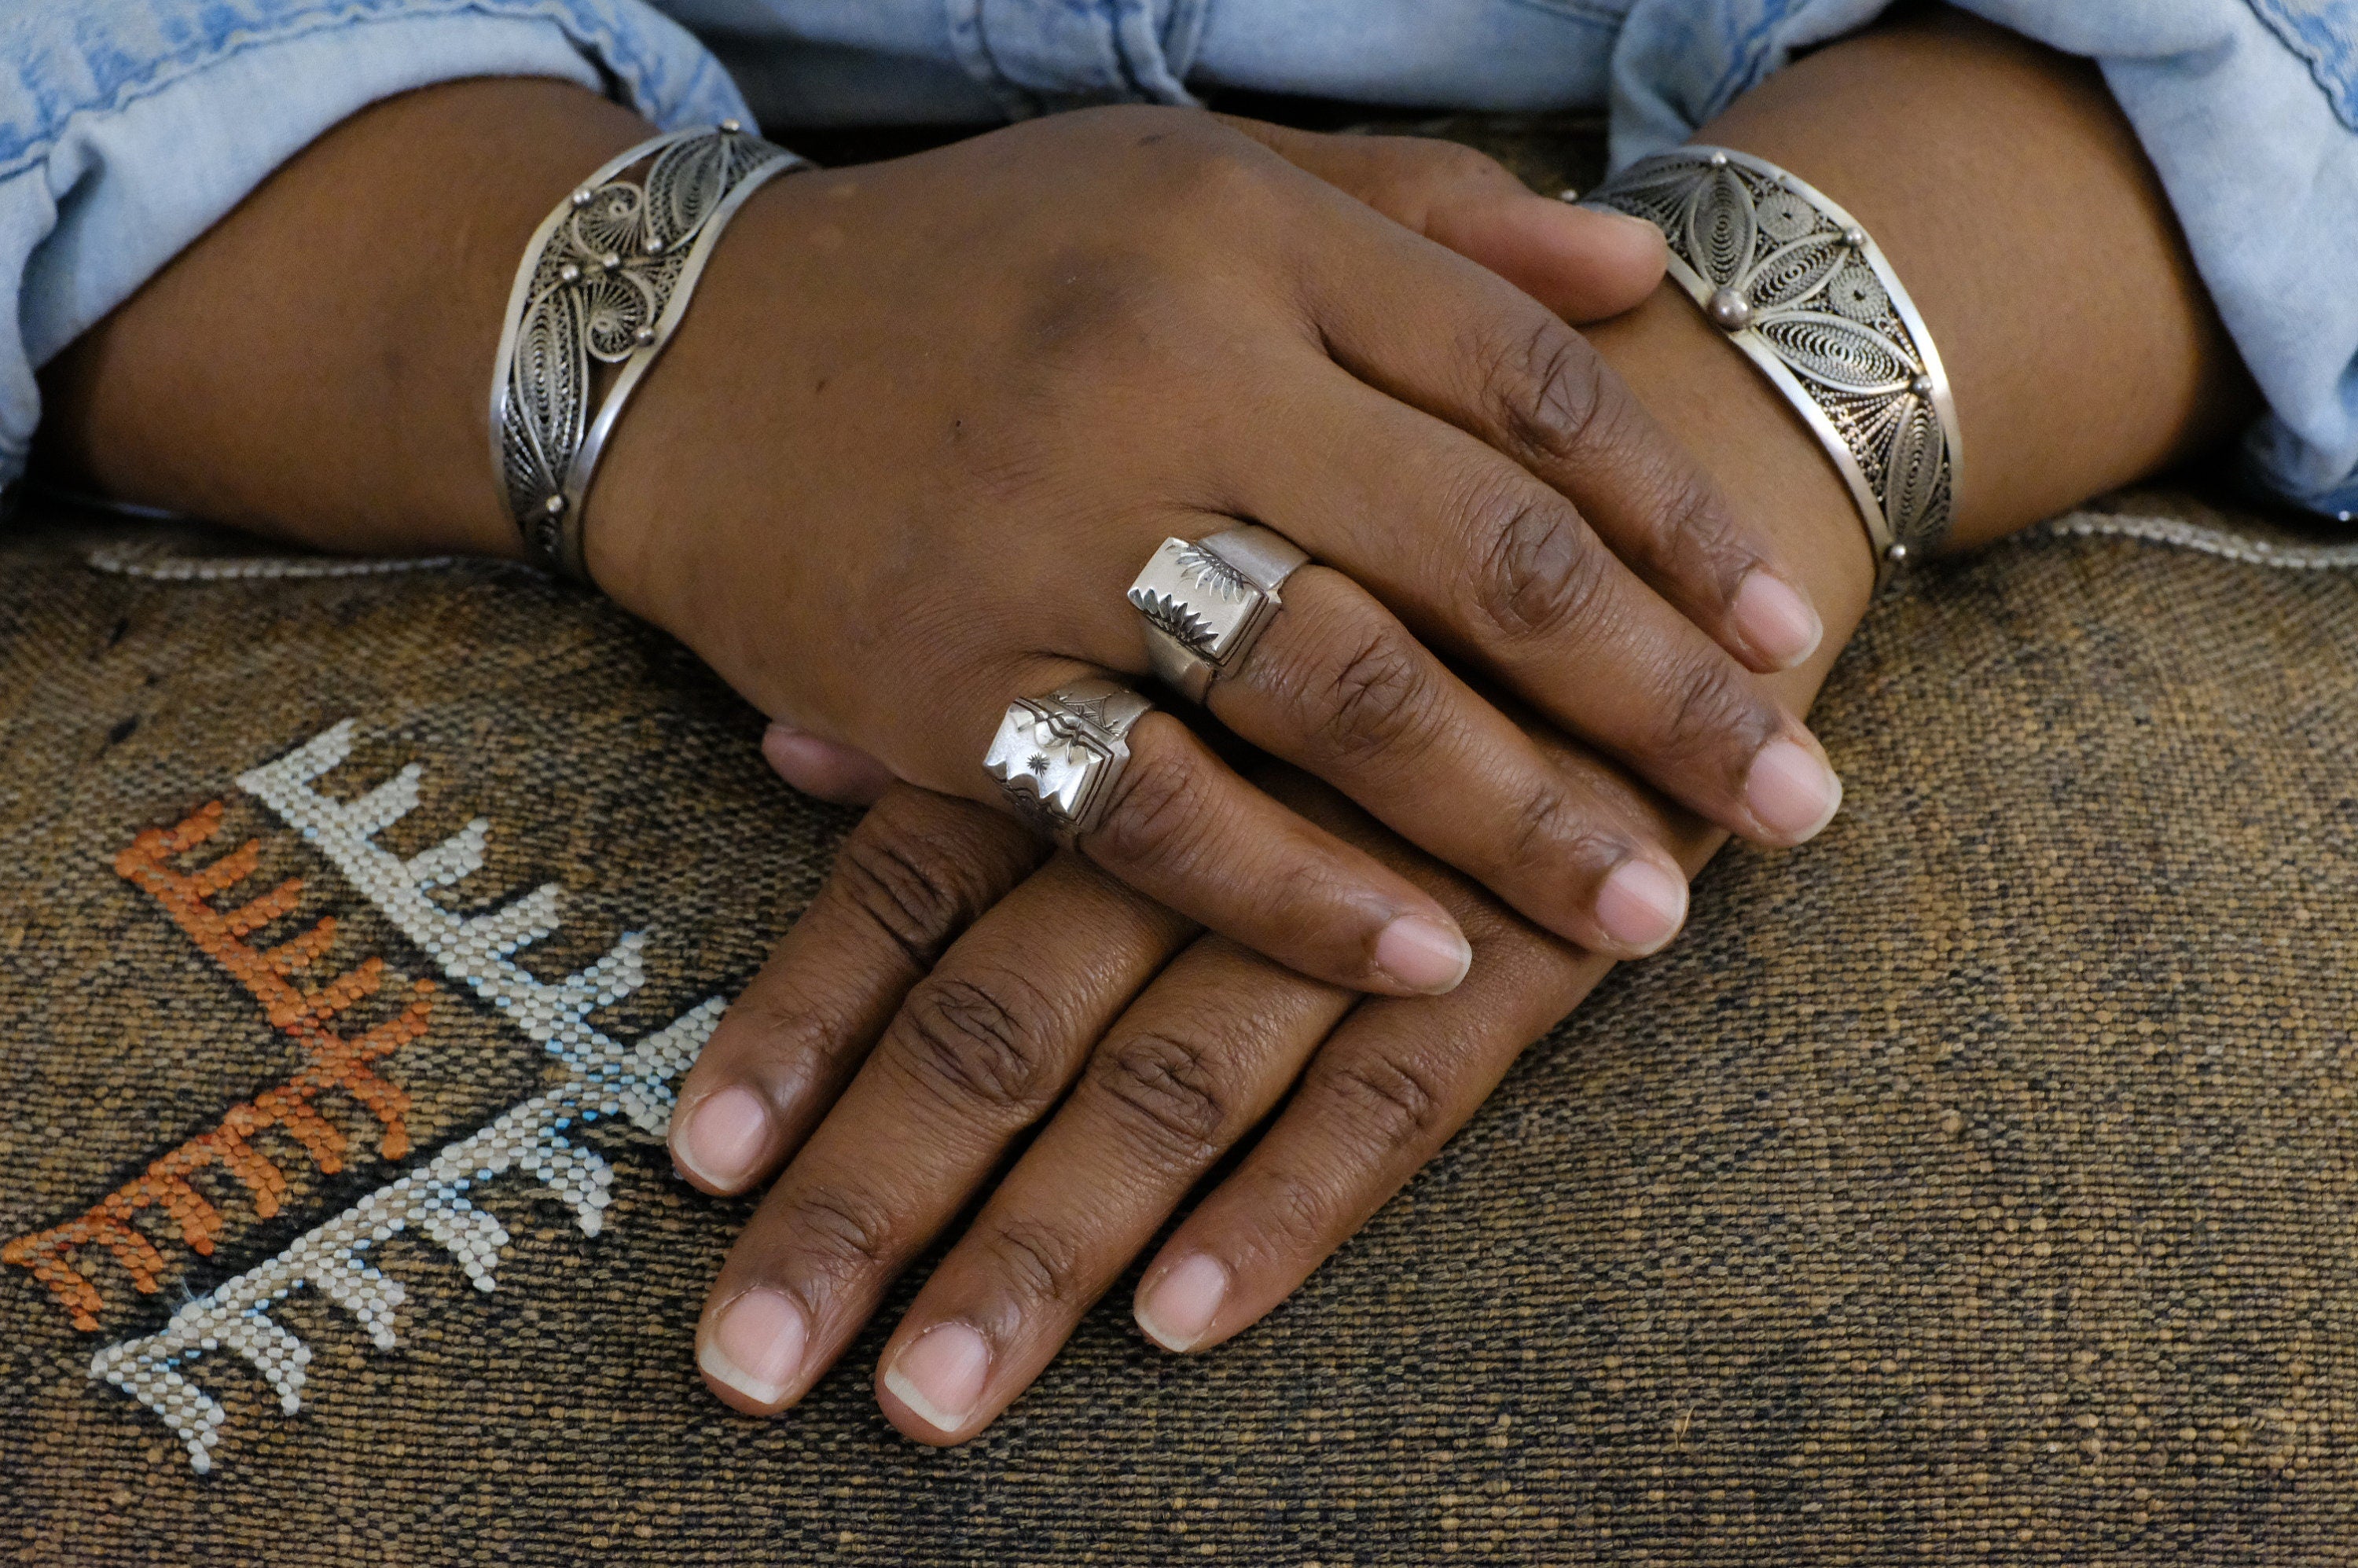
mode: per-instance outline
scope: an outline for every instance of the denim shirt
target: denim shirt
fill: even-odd
[[[1606,109],[1617,164],[1676,142],[1801,50],[1866,25],[1889,0],[0,0],[0,287],[15,308],[0,314],[0,482],[20,474],[41,411],[34,371],[132,292],[305,144],[372,101],[439,81],[501,73],[559,77],[614,97],[666,129],[752,112],[776,135],[798,124],[983,121],[1106,101],[1186,103],[1208,89],[1253,89],[1387,104],[1493,110]],[[2281,496],[2349,520],[2358,510],[2358,0],[1955,0],[1993,21],[2096,62],[2159,174],[2205,283],[2269,406],[2244,443],[2254,474]]]

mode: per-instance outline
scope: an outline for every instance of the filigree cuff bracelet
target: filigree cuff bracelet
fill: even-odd
[[[1879,588],[1902,563],[1935,545],[1949,530],[1960,454],[1959,434],[1950,385],[1930,333],[1878,246],[1843,208],[1801,179],[1767,161],[1727,149],[1691,146],[1639,160],[1586,196],[1583,203],[1647,218],[1666,234],[1670,274],[1783,393],[1826,447],[1859,509],[1877,557]]]
[[[492,389],[491,439],[496,477],[533,561],[577,581],[588,582],[580,525],[581,506],[604,443],[636,385],[672,338],[713,248],[730,218],[762,183],[806,161],[752,135],[733,121],[653,138],[608,160],[548,216],[529,243],[512,290]],[[593,363],[622,367],[591,418]],[[643,186],[622,178],[625,170],[652,160]]]

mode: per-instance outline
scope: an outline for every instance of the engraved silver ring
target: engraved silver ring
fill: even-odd
[[[1165,538],[1129,589],[1126,597],[1142,619],[1147,654],[1156,675],[1174,688],[1200,705],[1216,680],[1238,668],[1282,606],[1279,589],[1285,579],[1311,558],[1283,535],[1249,524],[1195,541]]]
[[[1087,678],[1066,686],[1044,697],[1019,698],[1008,707],[983,763],[1019,813],[1066,847],[1098,826],[1130,754],[1126,736],[1153,705],[1127,687],[1108,679]]]

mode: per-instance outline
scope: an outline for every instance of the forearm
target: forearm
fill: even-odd
[[[2232,429],[2254,406],[2247,382],[2190,265],[2168,207],[2124,121],[2092,69],[1992,27],[1943,12],[1830,46],[1739,101],[1696,138],[1753,153],[1786,167],[1848,207],[1881,244],[1923,314],[1952,377],[1964,447],[1953,545],[1984,544],[2169,464]],[[1669,283],[1640,309],[1592,330],[1591,339],[1660,417],[1806,562],[1830,634],[1814,661],[1772,679],[1791,701],[1807,702],[1867,606],[1873,568],[1861,521],[1824,450],[1773,386]]]
[[[2254,395],[2192,271],[2168,209],[2122,119],[2092,70],[2002,32],[1945,14],[1833,45],[1737,103],[1696,139],[1762,156],[1790,169],[1850,209],[1882,245],[1924,315],[1952,378],[1966,455],[1955,543],[1991,541],[2180,459],[2234,427],[2252,409]],[[1874,568],[1861,519],[1823,449],[1772,385],[1668,282],[1639,309],[1591,330],[1592,341],[1660,418],[1801,562],[1829,634],[1804,665],[1764,679],[1796,708],[1807,708],[1869,605]],[[1535,1028],[1571,1008],[1611,965],[1585,955],[1567,961],[1553,996],[1532,999]],[[1691,823],[1679,853],[1697,871],[1728,836]]]
[[[311,146],[46,370],[39,460],[102,494],[173,508],[330,549],[517,555],[521,546],[492,478],[487,433],[491,372],[514,272],[535,225],[585,172],[654,131],[642,118],[571,84],[530,78],[461,81],[395,98],[359,114]]]

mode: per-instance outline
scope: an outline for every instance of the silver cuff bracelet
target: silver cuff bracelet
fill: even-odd
[[[1928,330],[1878,246],[1840,205],[1777,166],[1733,150],[1691,146],[1639,160],[1585,197],[1584,203],[1646,218],[1662,231],[1669,243],[1669,271],[1717,326],[1774,382],[1823,441],[1854,495],[1877,557],[1879,588],[1903,562],[1938,544],[1950,527],[1961,442],[1950,385]]]
[[[512,290],[492,389],[491,438],[495,475],[532,560],[566,577],[587,583],[580,513],[600,451],[629,396],[676,331],[715,243],[736,211],[764,181],[806,161],[725,121],[715,128],[674,133],[644,142],[607,161],[550,214],[533,236]],[[593,362],[622,367],[592,418],[589,416]],[[625,169],[652,159],[643,186],[620,178]]]

